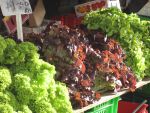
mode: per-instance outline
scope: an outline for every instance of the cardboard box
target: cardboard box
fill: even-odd
[[[147,4],[145,4],[145,5],[138,13],[139,15],[148,16],[150,17],[150,0],[149,0]]]
[[[32,27],[37,27],[41,25],[44,19],[46,13],[45,8],[43,2],[43,0],[38,0],[38,1],[32,14],[30,15],[29,20],[29,26]]]

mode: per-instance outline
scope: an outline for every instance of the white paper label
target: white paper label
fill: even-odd
[[[13,2],[13,0],[1,0],[1,9],[4,16],[15,15],[15,8]]]
[[[108,0],[108,7],[118,7],[116,8],[121,9],[119,0]]]
[[[32,10],[30,4],[28,0],[14,0],[14,3],[16,12],[20,13],[21,14],[28,14],[32,13]]]
[[[4,16],[8,16],[20,14],[28,14],[32,13],[32,10],[30,4],[28,0],[1,0],[1,5],[0,3],[2,11],[2,12]]]
[[[75,6],[75,10],[77,17],[81,17],[85,15],[87,13],[91,11],[98,10],[96,9],[106,8],[107,4],[107,0],[96,0],[82,4],[77,5]]]

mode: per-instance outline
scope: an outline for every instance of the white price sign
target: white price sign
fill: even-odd
[[[20,14],[28,14],[32,13],[32,10],[30,4],[28,0],[1,0],[1,6],[2,12],[4,16],[8,16]]]
[[[98,9],[105,8],[107,5],[107,0],[93,0],[95,1],[88,2],[81,4],[75,6],[75,10],[77,17],[82,17],[89,12],[93,10],[93,11]]]
[[[23,14],[28,14],[32,13],[32,10],[30,4],[28,0],[14,0],[15,8],[16,12]]]
[[[22,25],[22,21],[21,14],[28,14],[32,13],[32,11],[29,0],[0,0],[1,1],[0,4],[3,15],[6,16],[16,15],[16,22],[17,30],[18,40],[19,38],[22,42],[23,40],[23,36]]]
[[[13,0],[1,0],[1,4],[0,5],[1,5],[1,9],[4,16],[6,16],[15,15],[14,11],[15,13],[15,8],[13,2]]]
[[[116,8],[121,9],[119,0],[108,0],[108,7],[118,7]]]

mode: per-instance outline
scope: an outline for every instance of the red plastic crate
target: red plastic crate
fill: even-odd
[[[81,23],[83,18],[81,17],[79,18],[75,16],[77,15],[73,14],[67,14],[69,15],[61,16],[57,16],[50,18],[53,20],[61,21],[62,26],[63,25],[66,25],[70,27],[74,27],[74,26],[82,24]]]
[[[118,113],[133,113],[135,109],[139,106],[140,103],[135,103],[124,101],[119,101],[118,108]],[[140,108],[136,113],[148,113],[147,109],[145,109],[149,106],[147,104],[143,104]]]
[[[75,25],[80,25],[82,20],[82,18],[77,18],[76,15],[72,14],[68,14],[70,15],[64,16],[64,25],[66,25],[70,27],[77,26]]]

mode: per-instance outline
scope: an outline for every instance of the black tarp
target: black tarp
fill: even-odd
[[[139,11],[148,1],[149,0],[120,0],[121,8],[122,6],[123,11],[127,13],[130,13],[134,12],[135,13]]]
[[[48,17],[48,18],[52,16],[61,15],[65,15],[69,13],[74,13],[74,6],[78,4],[84,3],[90,1],[94,1],[92,0],[44,0],[44,4],[46,9],[46,17]]]

